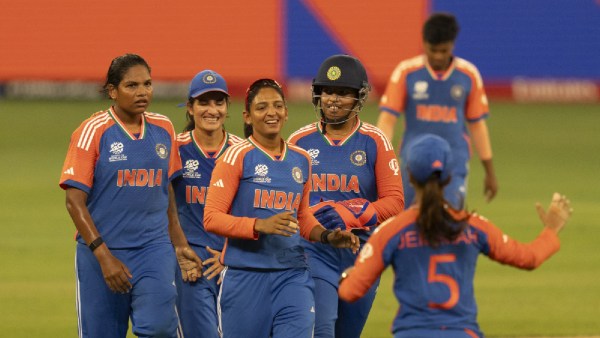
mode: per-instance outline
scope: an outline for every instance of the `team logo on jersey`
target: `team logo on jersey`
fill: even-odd
[[[427,94],[428,86],[428,82],[424,81],[417,81],[414,85],[413,99],[419,100],[422,99],[428,99],[428,92]]]
[[[168,156],[168,152],[167,147],[163,144],[157,144],[155,149],[158,156],[162,159],[166,159]]]
[[[197,172],[196,172],[199,166],[199,160],[190,159],[185,162],[183,177],[186,178],[194,178],[196,179],[201,178],[201,174]]]
[[[253,182],[262,183],[269,183],[271,182],[271,178],[267,176],[269,171],[267,165],[263,164],[259,164],[255,166],[255,175],[260,177],[254,177]]]
[[[203,76],[202,81],[207,84],[211,84],[216,83],[217,80],[215,76],[209,73]]]
[[[328,69],[327,74],[328,79],[334,81],[340,78],[341,76],[341,72],[340,68],[336,66],[333,66]]]
[[[111,155],[108,160],[111,162],[119,161],[123,161],[127,160],[127,156],[123,153],[124,147],[123,143],[119,142],[113,142],[110,146],[110,151]]]
[[[371,244],[370,243],[366,243],[361,250],[359,256],[359,262],[363,263],[365,260],[373,256],[373,248]]]
[[[395,176],[397,176],[399,175],[399,171],[400,169],[398,161],[394,158],[395,159],[390,160],[389,164],[389,168],[393,171]]]
[[[297,183],[302,183],[303,181],[303,174],[300,168],[298,167],[294,167],[292,170],[292,176]]]
[[[311,159],[311,163],[314,167],[314,165],[318,165],[320,162],[316,159],[319,155],[320,151],[319,149],[310,149],[307,151],[310,156],[312,160]]]
[[[365,152],[361,150],[357,150],[351,154],[350,159],[352,163],[353,164],[357,166],[362,166],[366,163],[367,159],[366,154]]]
[[[452,86],[451,90],[450,91],[451,96],[456,100],[459,101],[463,98],[465,94],[465,90],[463,87],[463,86],[457,84],[457,85]]]

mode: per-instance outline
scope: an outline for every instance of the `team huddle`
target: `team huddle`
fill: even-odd
[[[360,337],[375,298],[381,272],[391,264],[395,273],[394,292],[401,306],[392,327],[393,337],[483,337],[477,323],[473,284],[476,260],[480,252],[497,262],[533,270],[560,248],[557,235],[573,212],[566,197],[555,193],[547,210],[537,206],[544,229],[533,243],[523,244],[508,237],[483,217],[463,210],[469,159],[468,127],[486,171],[485,192],[489,200],[497,191],[485,118],[489,109],[479,74],[473,65],[451,54],[456,32],[444,35],[455,22],[451,15],[434,14],[424,26],[425,55],[401,63],[392,75],[382,98],[378,127],[358,118],[371,90],[367,73],[359,59],[348,55],[333,55],[322,62],[312,83],[312,102],[319,120],[298,129],[285,140],[281,132],[289,113],[283,88],[275,79],[258,79],[247,88],[243,112],[244,134],[242,138],[224,130],[230,98],[226,80],[214,70],[199,71],[190,82],[185,113],[188,125],[178,134],[166,116],[146,111],[152,99],[151,68],[141,56],[127,53],[112,60],[103,90],[113,104],[84,121],[73,133],[59,183],[66,192],[66,207],[77,229],[76,268],[79,337],[125,337],[131,320],[132,332],[139,337],[329,337]],[[407,125],[398,159],[390,140],[398,115],[405,114]]]

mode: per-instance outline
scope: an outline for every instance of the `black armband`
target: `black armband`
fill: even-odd
[[[103,238],[100,236],[99,236],[88,245],[89,249],[93,252],[101,245],[104,243]]]
[[[334,231],[331,230],[326,230],[322,232],[320,238],[320,242],[324,244],[329,244],[329,242],[328,235]]]

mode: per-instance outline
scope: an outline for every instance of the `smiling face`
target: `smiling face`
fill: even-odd
[[[244,110],[244,120],[246,124],[252,125],[253,131],[254,138],[261,138],[270,139],[279,138],[281,130],[288,116],[288,111],[284,99],[274,88],[268,87],[262,87],[254,97],[249,106],[249,112]]]
[[[357,102],[358,93],[356,89],[345,87],[339,87],[328,86],[323,87],[320,100],[323,117],[325,123],[336,124],[341,124],[346,123],[349,121],[354,108]]]
[[[122,79],[116,87],[112,84],[108,85],[108,94],[115,102],[115,106],[117,110],[127,115],[132,116],[144,113],[151,102],[153,93],[152,80],[148,68],[143,65],[134,65],[125,72]]]
[[[194,98],[192,103],[188,102],[187,108],[190,115],[193,119],[195,124],[195,129],[206,132],[211,132],[223,129],[224,122],[227,115],[228,103],[226,93],[215,91],[211,91]]]

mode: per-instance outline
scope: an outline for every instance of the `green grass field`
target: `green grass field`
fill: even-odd
[[[575,211],[571,221],[561,235],[563,243],[560,252],[537,271],[529,272],[502,266],[481,257],[475,284],[481,328],[490,337],[554,336],[579,336],[600,335],[600,252],[597,248],[600,237],[600,181],[598,177],[600,166],[600,112],[597,105],[518,104],[492,102],[489,124],[495,154],[494,159],[500,188],[498,197],[489,205],[482,200],[482,171],[477,159],[472,160],[469,186],[468,207],[485,215],[509,234],[522,241],[532,240],[541,227],[533,205],[538,200],[546,206],[553,191],[564,193],[571,199]],[[57,185],[71,133],[90,113],[108,107],[109,101],[34,101],[0,100],[0,112],[4,121],[0,126],[1,171],[0,220],[0,337],[76,337],[74,254],[74,228],[64,207],[64,193]],[[397,309],[397,303],[391,291],[391,271],[386,271],[363,338],[390,337],[389,327]],[[311,106],[292,104],[284,136],[316,118]],[[176,101],[153,102],[150,110],[170,116],[179,131],[184,126],[184,111],[176,107]],[[241,135],[241,105],[233,103],[227,129]],[[375,122],[377,112],[373,103],[361,114],[364,121]]]

